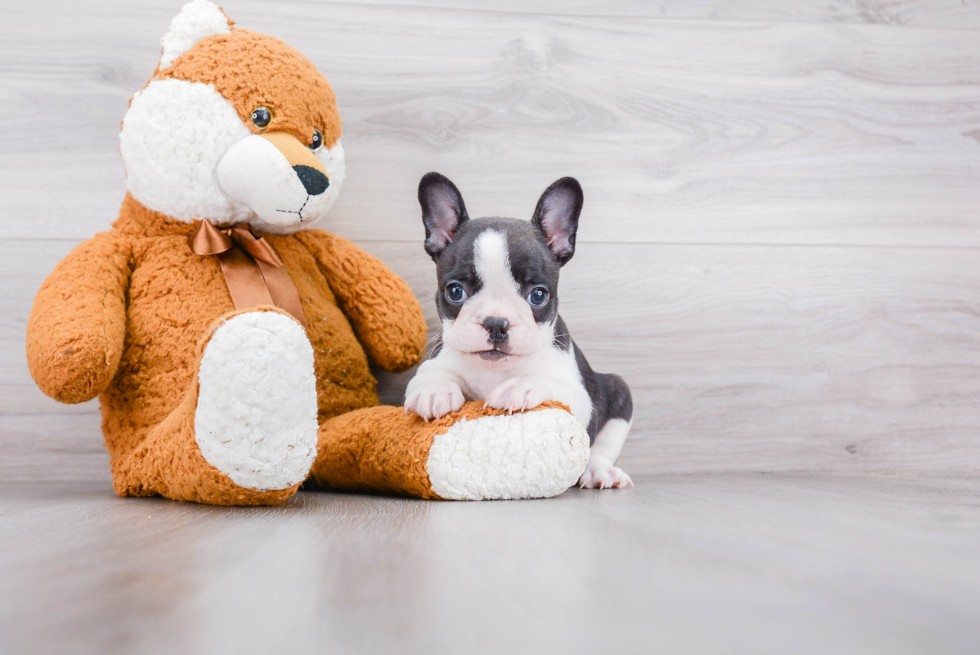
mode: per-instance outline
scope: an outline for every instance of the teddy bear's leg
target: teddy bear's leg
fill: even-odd
[[[113,465],[116,490],[122,495],[162,495],[169,498],[215,504],[271,504],[292,496],[307,476],[316,454],[317,427],[317,398],[312,347],[302,327],[284,312],[269,310],[239,312],[220,322],[203,345],[198,374],[179,407],[151,431],[134,452]]]
[[[546,403],[535,410],[514,414],[483,408],[483,401],[469,402],[458,412],[428,424],[414,414],[406,415],[403,408],[387,406],[363,409],[331,419],[320,427],[317,459],[311,472],[313,480],[321,486],[340,490],[381,492],[450,500],[506,499],[550,497],[561,493],[576,483],[584,470],[589,456],[589,438],[585,427],[558,403]]]

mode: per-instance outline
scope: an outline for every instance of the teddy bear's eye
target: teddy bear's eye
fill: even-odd
[[[263,129],[268,126],[272,119],[272,113],[267,107],[256,107],[251,114],[251,120],[256,127],[260,129]]]
[[[323,144],[323,138],[321,132],[315,129],[314,134],[312,141],[309,145],[309,149],[313,151],[317,151]]]

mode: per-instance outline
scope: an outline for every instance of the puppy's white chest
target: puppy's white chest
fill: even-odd
[[[465,384],[463,391],[471,400],[486,400],[502,385],[506,385],[516,378],[520,379],[528,390],[529,394],[544,400],[556,400],[569,406],[573,415],[587,427],[592,415],[592,401],[584,385],[573,352],[553,347],[547,347],[517,367],[504,371],[487,371],[469,367],[458,371]]]

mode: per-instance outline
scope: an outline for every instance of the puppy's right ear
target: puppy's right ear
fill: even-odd
[[[446,177],[436,172],[429,172],[421,179],[418,191],[418,197],[422,210],[425,229],[425,250],[435,260],[449,244],[461,224],[469,220],[462,197],[455,185]]]

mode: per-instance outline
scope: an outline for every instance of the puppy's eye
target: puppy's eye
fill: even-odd
[[[445,294],[448,301],[455,304],[461,303],[465,301],[467,297],[467,294],[464,288],[458,283],[451,283],[446,287]]]
[[[268,126],[272,119],[272,113],[267,107],[257,107],[252,112],[250,117],[253,124],[256,128],[263,129]]]
[[[318,151],[323,144],[323,138],[321,132],[315,129],[313,138],[311,142],[308,147],[311,151]]]
[[[549,301],[549,293],[547,289],[543,287],[536,287],[527,295],[527,300],[529,304],[535,307],[542,307]]]

